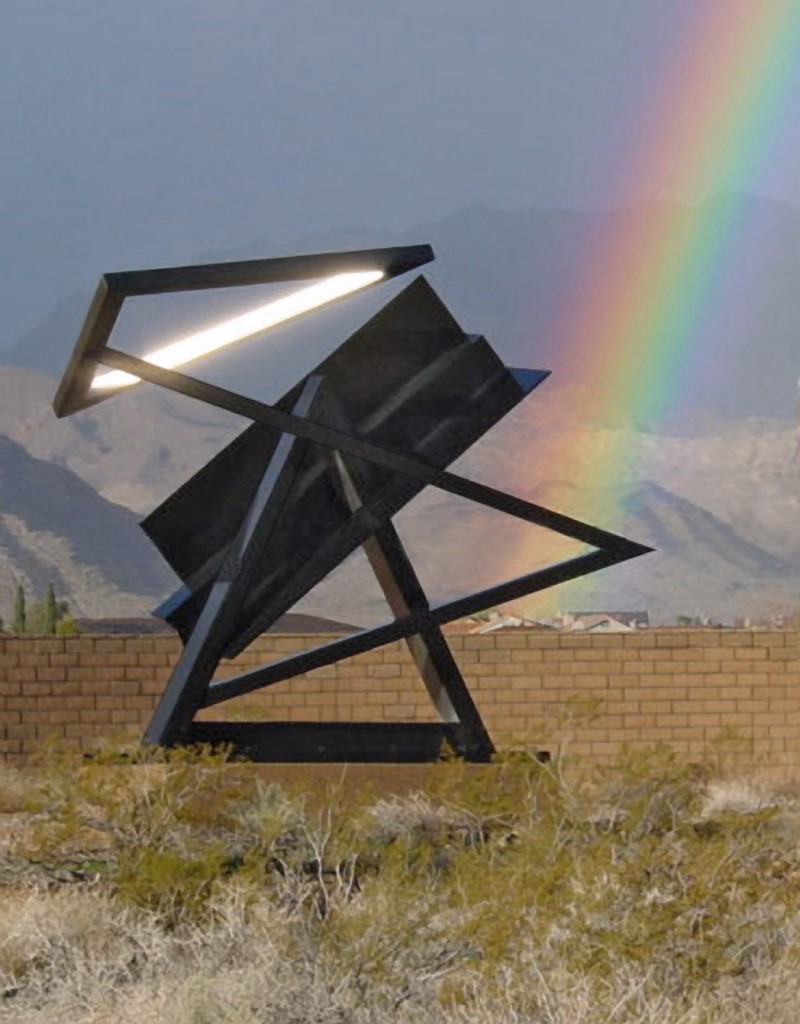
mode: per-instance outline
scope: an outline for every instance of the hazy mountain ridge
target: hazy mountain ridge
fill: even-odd
[[[531,615],[547,617],[559,609],[595,608],[648,609],[653,623],[674,624],[677,615],[702,616],[728,624],[775,609],[797,607],[800,559],[778,559],[709,512],[653,483],[645,483],[630,494],[624,525],[625,534],[656,549],[650,554],[515,604],[516,608]],[[446,496],[438,499],[430,490],[398,527],[433,603],[446,602],[472,589],[478,589],[576,555],[580,546],[538,532],[532,545],[529,527],[478,508],[463,517],[463,507]],[[375,625],[388,619],[385,607],[376,597],[364,561],[353,558],[307,599],[309,609],[322,614],[332,601],[345,601],[352,620]],[[584,494],[585,509],[592,507],[591,495]]]
[[[67,599],[75,615],[137,615],[149,611],[155,601],[171,589],[175,577],[139,531],[137,517],[128,509],[105,500],[69,469],[30,456],[21,445],[0,434],[0,608],[9,611],[17,583],[22,583],[30,597],[43,597],[47,585],[52,582],[59,599]]]
[[[44,374],[19,368],[0,366],[0,433],[18,442],[33,456],[67,467],[105,498],[142,514],[149,511],[172,491],[176,483],[190,476],[238,432],[244,421],[178,395],[144,388],[63,420],[56,419],[51,408],[57,380]]]
[[[748,420],[729,424],[717,434],[701,438],[682,439],[646,437],[642,442],[643,460],[653,478],[668,481],[671,490],[699,504],[777,557],[800,561],[800,429],[787,421]]]
[[[630,536],[655,548],[653,553],[609,570],[600,588],[604,597],[603,606],[647,608],[655,622],[673,622],[678,614],[704,617],[730,624],[736,619],[755,618],[777,608],[796,608],[800,602],[800,557],[778,558],[755,541],[705,509],[653,483],[646,483],[633,494],[630,503],[631,511],[625,521],[625,529]],[[565,587],[561,599],[568,600],[570,591]],[[624,604],[613,604],[616,597]]]
[[[621,425],[582,425],[576,394],[549,383],[459,461],[457,470],[656,547],[657,553],[603,573],[591,601],[608,606],[648,608],[657,621],[674,621],[675,615],[702,613],[724,621],[797,601],[800,555],[797,533],[800,466],[793,457],[798,435],[789,422],[717,423],[713,433],[689,438],[664,438],[628,431],[624,448],[628,455],[618,479],[631,491],[622,523],[596,519],[603,502],[581,483],[594,459],[604,458],[607,445],[617,450]],[[0,546],[4,563],[0,600],[8,608],[14,579],[28,580],[41,591],[51,577],[82,614],[138,614],[150,610],[175,581],[137,526],[140,514],[150,510],[236,433],[238,421],[191,402],[145,389],[59,422],[49,408],[56,380],[15,368],[0,368],[0,433],[12,434],[16,442],[0,437]],[[530,528],[430,489],[399,517],[398,526],[435,601],[533,569],[538,559],[550,562],[554,547],[550,535],[530,546]],[[304,610],[361,623],[385,619],[385,611],[356,560],[302,604]],[[560,587],[556,598],[561,607],[584,603],[582,583]],[[558,544],[558,558],[575,553]],[[119,506],[124,496],[137,514]]]
[[[666,556],[683,554],[690,543],[700,541],[702,550],[709,556],[726,562],[732,567],[754,578],[769,577],[796,568],[788,562],[775,557],[761,547],[738,534],[729,524],[723,522],[711,513],[655,484],[648,483],[634,497],[635,510],[630,517],[643,525],[649,542],[655,546],[656,550]],[[686,535],[687,544],[670,522],[681,526]],[[665,521],[665,513],[670,517]]]

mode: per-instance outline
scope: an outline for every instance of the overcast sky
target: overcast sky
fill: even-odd
[[[102,270],[195,261],[209,253],[264,238],[280,246],[309,233],[353,225],[409,227],[475,202],[514,209],[557,206],[603,208],[616,202],[620,171],[648,115],[648,101],[685,44],[687,27],[700,5],[728,0],[221,0],[3,0],[0,4],[0,125],[2,129],[0,277],[4,348],[71,289],[88,286]],[[762,190],[800,205],[800,182],[775,176]]]

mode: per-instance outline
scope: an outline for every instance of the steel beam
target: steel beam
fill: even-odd
[[[106,274],[102,278],[53,406],[60,417],[114,396],[120,389],[91,392],[97,366],[104,365],[252,420],[252,425],[152,514],[143,526],[186,585],[168,602],[185,646],[146,733],[146,743],[223,742],[258,760],[428,761],[437,759],[445,740],[470,760],[487,761],[495,750],[440,626],[448,622],[646,553],[650,548],[448,471],[447,466],[546,377],[546,372],[508,369],[482,336],[466,336],[422,276],[273,406],[109,348],[109,340],[125,297],[299,280],[358,270],[380,270],[384,281],[433,259],[429,245]],[[392,521],[392,516],[427,485],[592,546],[593,551],[432,608]],[[442,723],[235,723],[195,721],[196,711],[398,639],[405,640]],[[210,682],[221,658],[236,655],[304,595],[361,543],[396,621],[277,661],[217,683]],[[228,487],[228,502],[213,505]]]
[[[396,619],[403,619],[415,613],[423,617],[423,624],[419,632],[407,637],[405,641],[434,706],[443,722],[460,722],[464,727],[463,738],[468,746],[460,751],[475,760],[488,760],[494,752],[494,746],[439,625],[430,616],[430,605],[421,583],[391,520],[387,518],[362,546],[389,607]],[[361,486],[357,473],[350,468],[339,451],[331,454],[343,495],[352,514],[363,507]],[[344,409],[339,414],[344,418]]]
[[[207,705],[216,704],[312,670],[410,636],[421,631],[430,617],[440,626],[495,604],[537,592],[617,563],[618,559],[604,552],[593,552],[525,575],[493,588],[439,607],[432,607],[428,613],[416,614],[376,628],[359,632],[231,677],[209,686]]]
[[[453,723],[411,723],[361,722],[357,723],[275,722],[262,723],[194,721],[189,728],[184,739],[186,743],[230,744],[236,753],[257,762],[302,763],[306,762],[393,763],[429,763],[441,759],[445,744],[456,750],[465,746],[464,727]]]
[[[423,459],[403,454],[345,432],[298,416],[174,371],[165,369],[144,360],[107,348],[102,354],[102,364],[131,373],[151,382],[320,445],[375,464],[397,473],[528,521],[593,546],[617,552],[622,560],[647,553],[652,549],[554,511],[437,467]]]
[[[222,568],[169,680],[144,737],[147,744],[172,745],[181,741],[196,712],[202,705],[208,685],[221,658],[233,623],[244,599],[295,479],[303,445],[296,438],[284,434],[266,468],[252,504],[236,538],[229,550]],[[322,380],[315,376],[307,380],[295,408],[299,416],[308,415]]]

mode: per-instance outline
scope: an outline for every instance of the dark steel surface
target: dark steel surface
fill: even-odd
[[[127,297],[155,294],[306,280],[354,271],[382,270],[385,281],[433,261],[433,251],[429,244],[367,249],[271,258],[109,273],[104,275],[110,289]]]
[[[440,470],[463,452],[527,394],[482,338],[469,339],[460,329],[427,283],[419,278],[313,371],[325,379],[312,424],[323,429],[341,423],[339,410],[344,408],[357,433],[348,433],[351,443],[379,445],[381,451],[402,451],[423,457],[431,470]],[[255,483],[253,468],[270,455],[279,433],[259,424],[249,428],[146,519],[142,527],[193,593],[159,610],[185,639],[192,628],[225,548],[247,505]],[[349,534],[352,510],[343,499],[326,452],[322,447],[309,447],[297,488],[275,537],[268,564],[245,605],[225,654],[233,657],[298,600],[286,587],[300,573],[304,592],[320,580],[366,539],[370,530]],[[399,476],[368,456],[350,461],[359,474],[362,503],[384,522],[423,489],[426,481]],[[294,388],[276,404],[286,409],[295,394]],[[545,378],[542,373],[529,381],[529,387]],[[276,596],[287,593],[282,605],[274,604]]]
[[[107,349],[103,355],[103,364],[131,372],[151,382],[292,434],[329,448],[342,451],[418,481],[513,514],[559,533],[595,546],[626,552],[626,558],[648,553],[652,549],[531,502],[438,468],[422,458],[411,457],[316,422],[300,419],[277,408],[236,394],[176,372],[163,369],[131,356]]]
[[[179,742],[204,700],[208,684],[218,665],[235,619],[258,572],[266,549],[287,502],[302,462],[303,442],[284,433],[264,471],[256,493],[235,537],[228,546],[222,569],[206,597],[202,611],[187,639],[180,658],[172,673],[145,734],[144,743],[168,745]],[[320,377],[312,376],[307,379],[294,408],[296,415],[305,416],[310,412],[321,383]]]
[[[425,617],[425,625],[405,641],[433,704],[443,722],[460,722],[464,727],[458,752],[474,760],[488,760],[494,752],[494,747],[439,625],[430,616],[430,605],[426,594],[391,520],[387,519],[362,545],[391,612],[397,620],[418,612]],[[331,456],[346,503],[352,514],[360,509],[365,486],[357,469],[351,469],[346,456],[334,451]],[[346,420],[346,413],[341,409],[342,420]]]
[[[459,725],[444,723],[325,723],[307,722],[285,723],[234,723],[195,721],[186,735],[186,743],[232,744],[237,753],[257,762],[300,763],[337,762],[362,763],[426,763],[440,760],[445,743],[456,750],[464,746],[463,731]]]

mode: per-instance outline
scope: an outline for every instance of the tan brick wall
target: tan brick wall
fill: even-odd
[[[800,770],[800,633],[793,631],[777,632],[656,630],[604,636],[558,635],[524,631],[486,636],[452,636],[448,639],[491,734],[501,749],[520,745],[556,751],[565,747],[590,762],[612,759],[623,744],[644,745],[663,740],[688,759],[700,756],[732,730],[739,739],[722,745],[750,763]],[[51,735],[79,750],[144,729],[181,647],[175,637],[80,637],[37,639],[0,639],[0,754],[8,760],[24,760]],[[204,718],[357,721],[434,721],[433,710],[402,641],[203,712]],[[218,678],[322,642],[327,636],[263,636],[234,662],[223,665]]]

